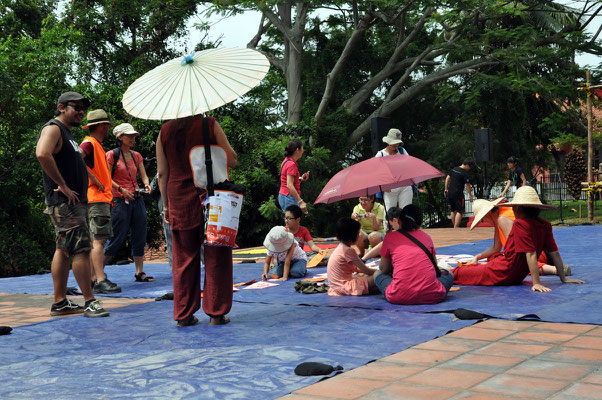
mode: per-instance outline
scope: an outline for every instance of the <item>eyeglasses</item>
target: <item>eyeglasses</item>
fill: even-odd
[[[73,104],[67,103],[67,106],[71,106],[76,112],[80,112],[82,111],[86,112],[87,110],[87,108],[79,105],[77,104]]]
[[[360,198],[359,201],[363,203],[370,202],[372,201],[372,199],[366,198]]]
[[[294,217],[286,217],[284,218],[286,222],[287,221],[298,219]]]

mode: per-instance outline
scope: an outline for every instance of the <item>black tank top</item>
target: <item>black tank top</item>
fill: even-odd
[[[87,196],[88,178],[86,166],[82,157],[79,147],[67,127],[59,121],[55,119],[51,119],[42,128],[52,124],[58,126],[61,132],[62,146],[59,152],[53,156],[59,171],[69,188],[78,193],[80,203],[87,203]],[[54,191],[58,186],[43,170],[43,184],[45,195],[45,201],[46,205],[51,206],[69,201],[61,191]]]

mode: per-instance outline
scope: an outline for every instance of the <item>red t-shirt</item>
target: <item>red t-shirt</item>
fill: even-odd
[[[143,160],[142,156],[137,151],[131,151],[132,156],[132,160],[128,161],[127,168],[123,158],[120,154],[112,179],[120,186],[132,193],[139,187],[137,181],[138,166]],[[113,150],[111,150],[106,152],[106,157],[107,161],[110,165],[114,165]],[[119,190],[113,189],[113,197],[123,197],[123,194]]]
[[[82,154],[84,160],[86,164],[90,169],[94,169],[94,149],[92,143],[88,141],[85,141],[80,144],[80,149],[84,150],[84,154]]]
[[[282,194],[286,196],[290,194],[287,185],[287,176],[290,175],[294,177],[293,185],[300,196],[300,176],[299,172],[298,165],[295,160],[291,157],[286,157],[281,166],[281,186],[278,194]]]
[[[495,258],[485,264],[460,266],[453,270],[454,282],[461,285],[514,285],[521,284],[529,272],[528,265],[524,253],[533,252],[538,256],[544,251],[553,252],[558,250],[553,236],[551,224],[540,218],[522,218],[515,220],[502,255]]]
[[[308,244],[308,242],[313,240],[307,228],[300,226],[298,230],[294,235],[294,237],[301,246],[302,247],[307,244]],[[285,230],[289,231],[288,226]]]
[[[390,258],[393,266],[393,280],[386,290],[385,296],[389,302],[395,304],[430,304],[437,303],[444,299],[446,294],[445,287],[437,278],[433,263],[424,251],[401,233],[395,231],[386,234],[381,250],[381,257]],[[433,242],[429,235],[420,230],[415,230],[408,233],[418,240],[436,257],[435,250]]]

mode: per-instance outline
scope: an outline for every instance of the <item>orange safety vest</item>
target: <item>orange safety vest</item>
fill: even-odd
[[[509,218],[513,221],[515,220],[515,216],[512,207],[499,207],[499,216],[504,216]],[[507,240],[500,226],[498,224],[497,228],[499,233],[500,240],[503,248],[505,248]]]
[[[104,192],[100,192],[97,186],[92,184],[92,182],[89,178],[88,185],[87,195],[89,203],[95,203],[99,202],[112,203],[113,199],[112,188],[112,179],[109,171],[104,149],[99,141],[92,137],[89,136],[85,137],[83,142],[88,142],[92,143],[94,151],[94,168],[87,167],[97,178],[104,187]]]

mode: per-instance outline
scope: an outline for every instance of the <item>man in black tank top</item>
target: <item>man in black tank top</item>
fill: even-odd
[[[102,317],[110,315],[93,296],[90,280],[90,258],[91,242],[87,222],[87,196],[88,174],[78,145],[71,134],[71,128],[80,125],[90,101],[77,92],[65,92],[58,98],[56,118],[50,120],[41,128],[36,148],[36,156],[42,167],[46,207],[45,213],[49,215],[55,228],[56,248],[51,267],[54,289],[54,300],[50,314],[54,316],[81,313],[88,317]],[[69,263],[71,255],[73,272],[86,301],[84,308],[72,302],[66,296],[66,288],[69,271]]]

